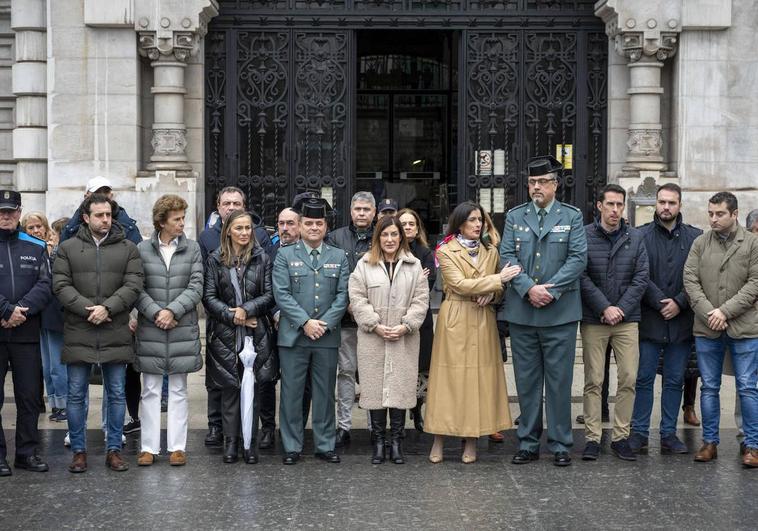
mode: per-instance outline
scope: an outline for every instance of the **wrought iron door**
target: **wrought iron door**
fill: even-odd
[[[350,162],[345,140],[350,131],[347,116],[353,92],[349,87],[348,61],[350,56],[350,33],[345,31],[249,30],[233,30],[210,32],[208,39],[206,87],[207,151],[206,210],[212,210],[216,193],[226,185],[238,186],[245,192],[251,209],[270,226],[274,225],[278,212],[290,204],[293,196],[300,191],[329,188],[334,190],[333,208],[338,212],[344,208],[345,189]]]
[[[555,155],[557,143],[573,147],[572,168],[564,170],[558,194],[560,200],[579,206],[587,213],[591,213],[596,188],[605,184],[606,60],[607,39],[603,33],[584,31],[515,31],[465,32],[463,62],[465,86],[462,122],[467,126],[461,129],[464,163],[460,165],[468,198],[484,198],[497,213],[528,200],[525,170],[528,159],[538,155]],[[476,152],[502,150],[504,159],[499,168],[481,169],[474,159]],[[491,195],[493,189],[504,190],[504,199],[499,208]]]
[[[527,199],[525,169],[529,156],[555,153],[556,143],[573,146],[573,167],[564,173],[558,197],[581,208],[589,218],[596,189],[606,183],[606,82],[608,43],[601,21],[594,17],[592,0],[219,0],[221,14],[211,22],[206,44],[206,211],[211,212],[215,195],[225,184],[243,187],[253,208],[271,226],[279,210],[289,204],[294,194],[304,189],[331,191],[338,224],[347,221],[347,206],[355,173],[354,133],[357,62],[354,47],[355,30],[439,30],[459,32],[458,110],[452,124],[458,130],[457,152],[449,163],[458,179],[447,188],[451,205],[468,198],[485,200],[491,210],[506,209]],[[503,150],[502,170],[483,172],[474,167],[474,152]]]

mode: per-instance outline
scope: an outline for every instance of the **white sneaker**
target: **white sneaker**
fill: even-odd
[[[64,447],[71,447],[71,444],[69,432],[67,431],[64,438]]]

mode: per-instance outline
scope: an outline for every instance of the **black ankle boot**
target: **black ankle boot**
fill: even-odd
[[[421,410],[424,401],[423,397],[418,397],[415,407],[411,409],[411,414],[414,424],[415,430],[420,433],[423,433],[424,429],[424,421],[423,416]]]
[[[387,409],[381,409],[379,410],[370,410],[370,416],[372,436],[372,442],[373,452],[371,460],[371,464],[380,464],[384,462],[386,457],[385,450],[385,436],[387,416]]]
[[[257,464],[259,461],[258,449],[255,439],[251,443],[250,449],[243,449],[243,459],[246,464]]]
[[[405,410],[391,408],[389,411],[390,420],[391,438],[390,459],[396,464],[405,464],[405,459],[402,448],[403,431],[405,419]]]
[[[238,437],[225,437],[224,441],[223,454],[223,463],[233,463],[237,462],[238,458]]]

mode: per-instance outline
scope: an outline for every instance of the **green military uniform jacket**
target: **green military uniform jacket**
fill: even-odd
[[[347,308],[348,302],[348,293],[349,265],[344,251],[323,243],[316,268],[313,267],[309,247],[300,240],[295,244],[280,248],[275,259],[272,275],[274,296],[280,312],[280,321],[278,333],[278,345],[285,347],[303,346],[319,348],[338,348],[340,343],[340,322]],[[327,322],[328,332],[315,342],[304,335],[302,327],[310,319],[318,319]]]
[[[522,265],[523,271],[510,282],[506,292],[504,317],[506,321],[522,325],[540,327],[559,325],[582,320],[581,296],[579,286],[579,279],[587,264],[587,241],[581,212],[574,206],[555,201],[545,217],[542,231],[540,233],[538,216],[533,202],[525,203],[508,211],[500,250],[501,264]],[[528,300],[528,289],[537,284],[555,284],[549,291],[555,300],[541,308],[534,308]]]

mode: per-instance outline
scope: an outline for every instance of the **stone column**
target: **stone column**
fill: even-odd
[[[170,38],[158,38],[155,32],[140,32],[139,42],[141,54],[150,58],[154,76],[154,80],[152,89],[154,114],[151,145],[153,150],[147,170],[169,170],[186,171],[191,169],[186,154],[187,141],[184,114],[185,78],[186,61],[197,45],[197,35],[190,32],[174,32]]]
[[[617,48],[629,61],[628,66],[630,73],[630,86],[628,90],[630,121],[628,133],[626,162],[630,171],[635,172],[648,170],[662,171],[667,169],[662,153],[661,95],[665,92],[661,84],[661,72],[664,60],[674,54],[677,38],[676,34],[661,34],[655,39],[644,39],[643,32],[623,33],[617,40]]]
[[[46,0],[13,0],[11,4],[11,27],[15,32],[15,63],[12,68],[12,90],[16,98],[16,127],[13,132],[13,156],[16,161],[15,182],[17,190],[24,193],[24,205],[26,210],[35,209],[44,210],[47,185],[47,118],[46,79],[47,75],[46,4]]]

